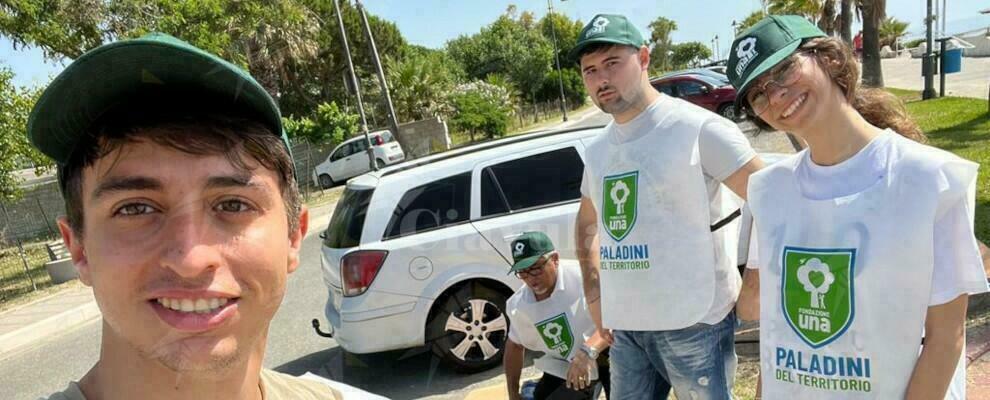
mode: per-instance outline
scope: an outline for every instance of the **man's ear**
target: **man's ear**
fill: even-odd
[[[288,273],[292,273],[297,269],[300,262],[300,256],[301,246],[308,230],[308,224],[309,220],[308,209],[306,205],[302,205],[299,215],[299,220],[297,224],[297,228],[293,231],[289,233],[290,245],[288,257]]]
[[[644,45],[640,47],[638,57],[641,67],[642,71],[646,71],[649,69],[650,61],[650,52],[648,47]]]
[[[63,241],[71,256],[74,265],[78,272],[80,281],[87,286],[91,286],[90,266],[86,257],[85,250],[81,235],[77,235],[70,225],[66,217],[59,217],[57,222]]]

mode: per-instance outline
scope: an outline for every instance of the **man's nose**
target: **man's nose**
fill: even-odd
[[[189,210],[170,217],[165,233],[162,237],[165,242],[162,252],[160,264],[164,267],[172,270],[181,277],[191,278],[199,275],[205,271],[217,268],[221,262],[221,244],[211,238],[212,230],[204,213],[196,210]]]

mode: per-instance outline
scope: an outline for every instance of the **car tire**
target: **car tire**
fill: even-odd
[[[501,364],[506,340],[508,336],[509,321],[505,313],[506,294],[483,283],[475,281],[462,286],[435,304],[427,325],[427,344],[443,363],[459,373],[475,373],[493,368]]]
[[[734,105],[731,103],[721,105],[718,109],[718,114],[727,119],[733,121],[737,121],[740,119],[736,115]]]
[[[322,189],[327,189],[332,188],[335,184],[334,180],[327,174],[322,174],[318,177],[321,188]]]
[[[376,159],[376,164],[378,169],[381,169],[386,167],[386,165],[384,161],[380,159]]]

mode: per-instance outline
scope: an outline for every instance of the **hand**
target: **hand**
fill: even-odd
[[[608,345],[610,346],[614,344],[614,337],[611,329],[599,328],[597,331],[598,335],[603,339],[607,341]]]
[[[592,369],[595,365],[595,361],[590,359],[588,355],[582,351],[578,351],[578,352],[571,362],[567,374],[567,381],[566,386],[571,389],[576,390],[582,390],[586,388],[590,385],[590,377]]]

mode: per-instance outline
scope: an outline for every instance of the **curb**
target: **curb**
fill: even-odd
[[[64,332],[97,318],[101,315],[100,311],[95,301],[91,301],[62,312],[0,336],[0,354],[9,356],[16,351],[47,338],[54,337],[60,332]]]

